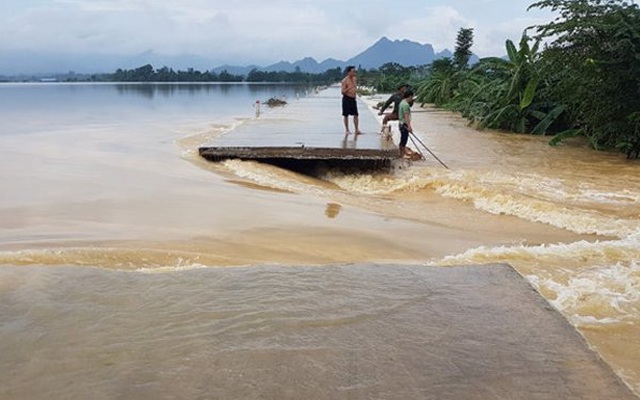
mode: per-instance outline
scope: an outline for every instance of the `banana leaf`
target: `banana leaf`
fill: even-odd
[[[546,115],[534,128],[531,133],[534,134],[545,135],[548,129],[553,123],[566,109],[566,105],[558,105],[548,113]],[[552,142],[556,140],[555,136]]]
[[[549,145],[554,146],[556,146],[566,139],[571,138],[578,136],[583,133],[583,129],[571,129],[559,133],[555,135],[553,139],[549,142]]]
[[[534,78],[530,80],[526,87],[520,102],[520,110],[523,110],[531,105],[535,97],[538,84],[538,80]]]

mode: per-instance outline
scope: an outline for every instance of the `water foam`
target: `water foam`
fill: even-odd
[[[198,148],[211,142],[212,140],[222,136],[236,129],[244,123],[244,121],[240,119],[236,119],[235,122],[228,125],[214,125],[202,132],[186,136],[176,140],[176,144],[182,149],[181,155],[182,159],[191,160],[199,158],[199,153]]]
[[[400,192],[415,192],[423,190],[432,190],[444,197],[472,203],[475,208],[496,215],[509,215],[534,222],[542,223],[581,234],[593,234],[623,238],[640,229],[640,220],[619,218],[588,207],[595,197],[595,191],[577,192],[560,179],[551,180],[534,174],[522,174],[516,175],[492,171],[472,171],[468,170],[446,171],[435,168],[415,168],[410,171],[399,171],[394,174],[362,175],[347,175],[331,173],[324,177],[347,191],[367,195],[389,195]],[[609,199],[618,199],[625,202],[633,198],[633,193],[606,193],[600,192],[600,196]],[[585,206],[561,206],[566,203],[568,198],[584,202]]]
[[[449,266],[467,264],[509,263],[517,269],[539,290],[553,293],[549,301],[578,327],[627,323],[636,323],[640,321],[640,230],[623,239],[591,242],[583,241],[566,244],[558,244],[534,246],[515,246],[479,247],[429,263],[429,265]]]
[[[176,266],[170,266],[152,267],[154,268],[147,267],[135,269],[133,272],[147,274],[165,274],[170,273],[185,272],[197,270],[208,269],[213,267],[201,264],[186,264],[182,265],[180,263]]]
[[[545,288],[556,293],[557,297],[550,302],[559,310],[568,315],[572,323],[581,327],[588,326],[627,323],[633,324],[638,321],[640,314],[640,263],[635,260],[629,263],[620,262],[608,267],[596,266],[573,273],[565,283],[551,278],[544,279],[534,275],[526,276],[537,289]]]
[[[196,252],[188,250],[168,250],[160,248],[146,248],[142,247],[134,248],[102,247],[82,247],[30,249],[12,251],[0,251],[0,264],[4,265],[25,266],[49,266],[54,267],[63,266],[86,267],[94,267],[118,270],[149,270],[166,268],[179,270],[196,268],[200,265],[215,266],[237,265],[240,260],[213,254]]]
[[[480,247],[468,250],[459,254],[447,256],[439,261],[430,264],[435,265],[480,264],[502,262],[533,263],[551,262],[554,264],[571,265],[588,263],[592,265],[610,265],[615,264],[621,260],[640,260],[640,230],[624,239],[591,242],[587,241],[580,241],[567,244],[563,243],[557,244],[546,244],[538,246],[528,246],[524,245],[514,246]]]
[[[575,193],[560,180],[548,180],[532,175],[515,177],[509,174],[492,171],[488,172],[468,171],[464,170],[450,171],[429,167],[393,173],[367,174],[350,175],[334,171],[329,172],[322,177],[350,194],[370,196],[390,196],[407,192],[433,191],[444,197],[459,200],[473,204],[476,209],[497,215],[509,215],[533,222],[542,223],[581,234],[593,234],[611,237],[624,238],[640,230],[640,220],[634,219],[622,218],[587,207],[565,205],[560,199],[569,197],[586,201],[585,196],[593,200],[594,192],[590,191],[585,194]],[[259,163],[233,160],[222,163],[230,173],[263,186],[291,192],[324,197],[336,194],[320,186],[318,182],[294,173]],[[630,195],[618,193],[600,193],[608,198],[630,199]]]
[[[592,201],[602,203],[606,203],[614,205],[635,205],[640,203],[640,192],[636,192],[626,189],[618,193],[605,193],[599,190],[590,188],[582,188],[578,196],[567,196],[576,200],[585,199]]]
[[[294,172],[282,169],[274,166],[253,161],[231,160],[221,162],[225,169],[236,176],[266,187],[293,193],[309,194],[325,198],[328,193],[326,189],[322,187],[320,182],[312,178],[301,175]]]
[[[438,187],[436,191],[445,197],[472,202],[477,209],[498,215],[512,215],[529,221],[544,223],[559,228],[566,229],[579,234],[593,234],[617,237],[625,237],[640,228],[640,221],[621,219],[599,213],[591,210],[563,207],[554,202],[537,199],[512,193],[506,193],[463,183],[455,183],[451,182]]]

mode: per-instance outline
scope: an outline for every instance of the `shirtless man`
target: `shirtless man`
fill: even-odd
[[[351,133],[349,129],[349,121],[348,117],[351,115],[353,116],[355,131],[355,135],[359,135],[363,133],[359,130],[359,118],[356,99],[357,95],[357,91],[356,68],[353,66],[347,66],[347,76],[342,81],[342,112],[345,129],[345,132],[347,136]]]

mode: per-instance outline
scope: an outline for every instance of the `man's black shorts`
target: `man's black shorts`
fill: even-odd
[[[356,99],[348,96],[343,95],[342,102],[342,115],[345,116],[353,115],[354,116],[358,116],[358,112]]]

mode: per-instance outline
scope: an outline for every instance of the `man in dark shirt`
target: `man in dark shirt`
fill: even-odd
[[[379,114],[380,116],[383,115],[385,110],[393,103],[394,107],[392,112],[385,115],[383,119],[382,126],[382,131],[389,121],[394,121],[399,119],[398,111],[400,102],[403,100],[405,91],[407,90],[408,85],[402,84],[397,88],[397,92],[390,96],[388,100],[384,103],[380,109]]]

